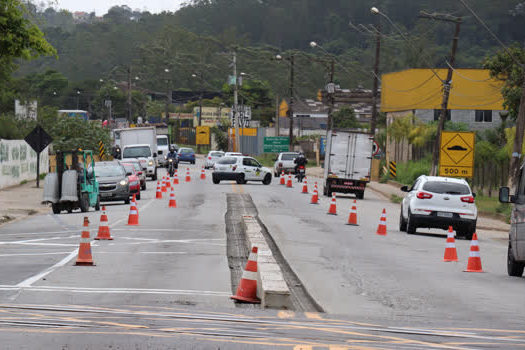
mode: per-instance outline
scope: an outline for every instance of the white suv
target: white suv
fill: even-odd
[[[458,236],[462,236],[467,239],[471,239],[476,229],[477,213],[477,209],[474,200],[475,195],[471,190],[468,184],[465,180],[445,177],[429,176],[421,175],[410,188],[403,186],[401,190],[408,193],[402,201],[399,226],[401,231],[405,231],[410,234],[414,234],[417,228],[437,228],[446,229],[451,225],[454,229]]]
[[[288,173],[295,173],[295,165],[294,160],[299,156],[299,152],[284,152],[279,154],[275,160],[274,167],[274,176],[279,178],[281,172]]]
[[[224,152],[220,151],[210,151],[206,157],[205,164],[205,169],[209,169],[212,168],[216,161],[223,157],[224,156]]]
[[[263,184],[268,185],[271,183],[272,178],[270,169],[263,167],[256,159],[245,156],[236,156],[234,157],[223,157],[216,162],[213,167],[212,179],[214,184],[218,184],[223,180],[234,180],[239,184],[244,184],[248,181],[262,181]]]

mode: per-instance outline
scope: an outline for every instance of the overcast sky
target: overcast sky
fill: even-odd
[[[94,11],[100,16],[106,13],[111,7],[116,6],[126,5],[133,9],[148,10],[149,12],[156,13],[164,11],[176,11],[184,0],[108,0],[83,0],[85,1],[77,0],[58,0],[56,7],[68,10],[72,12],[79,11],[91,12]]]

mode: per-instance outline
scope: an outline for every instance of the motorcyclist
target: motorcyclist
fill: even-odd
[[[168,162],[168,168],[169,166],[169,160],[172,159],[172,161],[174,168],[178,168],[177,157],[177,153],[175,152],[175,148],[172,146],[170,146],[170,149],[166,156],[166,158]]]
[[[306,158],[302,152],[300,153],[299,153],[298,157],[294,159],[295,169],[295,173],[299,172],[298,171],[299,166],[303,166],[306,167],[307,162],[308,162]]]
[[[117,159],[121,159],[121,149],[119,145],[117,145],[114,147],[113,154],[114,158]]]

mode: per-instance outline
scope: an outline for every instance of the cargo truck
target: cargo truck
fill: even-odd
[[[326,149],[324,167],[324,196],[331,196],[333,192],[355,194],[358,199],[363,199],[366,186],[370,179],[370,174],[373,149],[373,136],[367,133],[352,131],[333,130],[328,132],[326,144]]]
[[[138,128],[114,129],[115,144],[120,146],[122,159],[138,159],[143,170],[150,177],[155,181],[157,178],[157,169],[158,165],[157,142],[156,127],[141,127]]]

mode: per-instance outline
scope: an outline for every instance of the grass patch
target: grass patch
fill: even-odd
[[[392,194],[390,198],[390,201],[393,203],[399,204],[403,201],[403,197],[401,197],[395,194]]]
[[[427,175],[430,173],[431,165],[431,159],[432,158],[428,157],[418,161],[410,161],[406,163],[397,163],[397,176],[394,180],[401,183],[406,185],[410,185],[421,175]]]
[[[24,185],[28,183],[28,180],[22,180],[20,183],[20,185]]]
[[[39,179],[41,180],[44,180],[47,175],[47,173],[42,173],[39,175]]]
[[[477,208],[479,213],[499,216],[500,215],[504,216],[506,222],[510,222],[510,218],[512,207],[510,204],[500,203],[497,197],[491,197],[478,195],[475,200]]]
[[[263,166],[272,168],[273,167],[275,162],[275,158],[277,157],[277,154],[270,153],[266,153],[259,156],[253,157],[256,159],[260,162]]]

